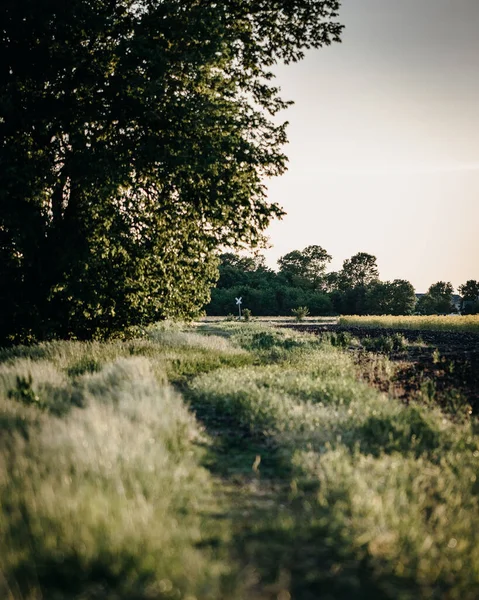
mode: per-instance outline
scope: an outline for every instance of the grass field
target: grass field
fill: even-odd
[[[296,317],[292,316],[254,316],[250,319],[256,323],[275,324],[281,324],[296,323],[297,321]],[[302,318],[302,322],[309,324],[326,324],[335,323],[338,321],[338,317],[332,316],[307,316]],[[234,322],[238,320],[236,314],[234,318],[222,316],[210,316],[204,317],[198,322],[199,324],[210,323]]]
[[[345,326],[352,326],[382,328],[414,330],[451,331],[476,333],[479,334],[479,315],[473,315],[463,316],[459,315],[441,316],[396,316],[386,315],[384,316],[345,316],[339,317],[338,324]]]
[[[278,599],[425,598],[473,600],[479,596],[479,495],[477,418],[452,419],[433,404],[399,402],[368,384],[367,368],[379,370],[386,379],[392,367],[383,356],[360,368],[347,353],[314,336],[254,323],[207,323],[193,331],[162,327],[148,329],[141,339],[103,344],[62,342],[0,350],[0,597],[12,600],[101,599]]]

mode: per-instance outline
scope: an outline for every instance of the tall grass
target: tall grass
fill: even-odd
[[[142,338],[120,343],[51,343],[0,351],[0,597],[10,600],[119,599],[222,599],[323,598],[474,599],[479,597],[479,497],[477,423],[473,420],[451,421],[437,408],[401,403],[370,387],[352,358],[329,339],[259,324],[208,324],[203,335],[162,325],[142,332]],[[217,460],[239,462],[238,453],[245,452],[249,476],[238,480],[217,480],[200,464],[203,453],[217,449]],[[213,416],[215,440],[211,440],[170,382],[179,382],[193,408]],[[370,367],[388,373],[388,361],[383,355]]]
[[[315,338],[271,330],[262,331],[257,327],[237,334],[233,339],[264,359],[265,345],[272,356],[282,356],[280,363],[229,369],[199,376],[192,384],[192,392],[200,402],[213,404],[219,412],[228,414],[253,436],[266,439],[281,451],[284,460],[291,465],[297,510],[275,526],[289,531],[289,544],[301,543],[305,549],[302,576],[317,590],[328,590],[329,597],[440,598],[476,598],[479,594],[479,515],[477,467],[479,447],[470,422],[453,423],[437,409],[416,405],[404,405],[367,386],[349,356],[329,344],[317,342]],[[301,597],[308,592],[297,580],[291,588],[294,597]],[[308,567],[311,553],[324,563]],[[283,353],[289,348],[289,358]]]
[[[225,339],[185,339],[180,331],[175,344],[169,331],[166,339],[107,344],[54,343],[4,351],[0,368],[0,597],[9,599],[120,598],[219,598],[228,588],[229,565],[198,546],[219,532],[209,527],[213,520],[204,516],[216,511],[211,478],[199,464],[198,443],[205,444],[204,436],[179,395],[166,384],[167,372],[181,378],[186,370],[207,369],[222,359],[227,365],[245,353],[230,347]],[[227,594],[234,598],[236,592],[230,589]]]
[[[472,315],[462,316],[458,315],[448,316],[394,316],[387,315],[383,316],[341,316],[339,319],[339,325],[346,326],[350,326],[412,330],[422,330],[464,332],[479,334],[479,315]]]
[[[479,510],[477,475],[477,453],[443,452],[441,458],[432,461],[426,454],[414,456],[410,453],[372,455],[348,452],[345,448],[338,447],[321,455],[311,452],[298,453],[293,460],[302,473],[317,479],[320,484],[316,502],[316,513],[328,522],[327,530],[336,545],[342,545],[348,549],[354,560],[371,573],[375,582],[378,596],[390,598],[430,598],[473,599],[478,597],[479,585],[479,559],[478,542]],[[344,569],[345,565],[338,561],[337,568]]]

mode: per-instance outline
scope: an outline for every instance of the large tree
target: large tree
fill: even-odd
[[[288,104],[279,97],[270,68],[279,61],[292,62],[302,58],[305,48],[337,42],[342,28],[337,22],[338,0],[170,0],[3,0],[0,7],[0,274],[3,317],[0,338],[59,335],[87,336],[115,331],[128,324],[143,323],[165,316],[188,316],[207,298],[209,285],[215,276],[214,249],[221,244],[232,247],[257,243],[270,218],[283,214],[279,206],[267,202],[263,179],[285,171],[285,126],[270,118]]]

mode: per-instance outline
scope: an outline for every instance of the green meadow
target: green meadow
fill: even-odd
[[[372,599],[476,599],[479,595],[479,449],[476,417],[464,413],[458,419],[429,402],[404,402],[373,387],[365,370],[344,350],[325,339],[263,324],[212,322],[193,328],[165,325],[152,327],[124,342],[55,342],[0,350],[0,597],[10,600],[111,599],[255,600]],[[370,367],[387,379],[393,368],[385,357],[372,357]]]

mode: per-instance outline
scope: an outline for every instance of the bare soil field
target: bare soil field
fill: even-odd
[[[419,396],[434,401],[452,412],[470,410],[472,414],[479,414],[479,335],[471,333],[423,330],[411,330],[332,325],[313,325],[305,323],[283,325],[293,329],[318,335],[339,334],[351,336],[351,343],[345,343],[355,355],[360,364],[367,362],[370,351],[378,351],[388,357],[395,365],[394,377],[388,381],[380,378],[373,382],[383,389],[393,386],[396,394],[406,402]],[[395,335],[401,335],[405,341],[403,348],[381,349],[381,343],[367,344],[371,340],[379,341]]]

